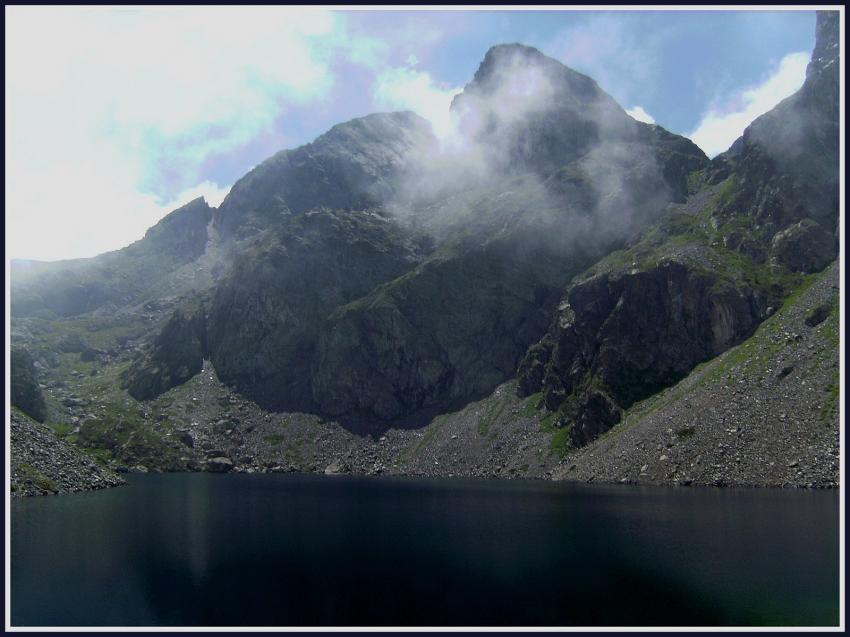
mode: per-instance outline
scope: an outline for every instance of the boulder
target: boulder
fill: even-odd
[[[230,458],[218,456],[218,457],[210,458],[207,462],[207,471],[215,473],[226,473],[230,471],[234,468],[234,464]]]
[[[777,233],[772,239],[771,246],[774,259],[779,263],[792,270],[809,273],[821,270],[833,260],[836,251],[835,236],[822,227],[819,223],[810,219],[804,219]]]

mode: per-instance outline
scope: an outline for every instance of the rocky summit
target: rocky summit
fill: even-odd
[[[379,113],[339,124],[310,144],[275,154],[240,179],[217,209],[198,199],[169,214],[131,246],[93,258],[49,263],[13,262],[11,278],[14,494],[18,495],[117,485],[113,469],[147,471],[378,473],[411,475],[545,478],[671,484],[826,486],[838,484],[838,350],[839,113],[838,12],[818,12],[815,49],[801,89],[753,122],[729,150],[710,161],[691,140],[634,119],[592,79],[520,43],[494,46],[451,106],[452,131],[438,131],[414,113]]]

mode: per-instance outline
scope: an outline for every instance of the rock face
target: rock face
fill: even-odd
[[[820,224],[807,218],[790,226],[774,235],[771,245],[773,255],[777,262],[792,270],[810,273],[821,270],[835,257],[835,236],[826,231]]]
[[[311,382],[311,366],[318,337],[327,318],[335,308],[366,294],[376,286],[404,274],[422,258],[423,239],[405,231],[395,220],[375,211],[336,211],[322,209],[292,217],[262,244],[239,259],[230,274],[217,289],[211,304],[208,335],[209,355],[220,378],[269,409],[312,409],[314,404]]]
[[[226,457],[215,457],[209,459],[207,462],[207,471],[215,473],[227,473],[233,469],[234,465],[231,459]]]
[[[814,222],[833,238],[820,269],[838,253],[837,226],[838,195],[839,109],[838,12],[818,12],[816,46],[807,69],[806,79],[800,90],[754,121],[728,151],[713,160],[709,178],[715,182],[733,174],[737,177],[737,186],[718,211],[720,217],[747,215],[762,227],[760,236],[766,244],[774,234],[803,221],[809,226]],[[828,243],[824,237],[816,236],[820,244]]]
[[[695,366],[736,344],[751,333],[763,311],[752,291],[719,285],[715,277],[697,272],[680,263],[669,261],[659,267],[634,273],[600,274],[572,286],[567,290],[553,326],[541,342],[530,350],[519,367],[520,393],[527,396],[542,390],[546,408],[557,411],[569,397],[575,401],[567,409],[567,419],[575,423],[573,438],[578,447],[620,421],[619,411],[679,380]]]
[[[150,399],[188,380],[201,370],[206,349],[206,318],[203,304],[198,304],[193,307],[184,307],[177,310],[144,354],[136,359],[122,379],[122,384],[127,390],[129,394],[138,400]]]
[[[521,353],[545,328],[554,290],[567,263],[538,253],[538,260],[509,253],[510,245],[493,244],[465,249],[461,254],[431,259],[400,279],[382,287],[357,302],[341,307],[331,316],[321,338],[313,367],[314,397],[322,412],[338,415],[354,412],[385,419],[396,418],[428,406],[445,406],[452,401],[485,395],[504,379],[511,376]]]
[[[42,392],[36,380],[34,363],[28,351],[21,347],[12,347],[10,354],[10,400],[12,405],[18,408],[39,422],[43,422],[47,416],[47,410]]]
[[[427,121],[410,112],[373,114],[337,125],[312,143],[293,150],[285,150],[266,160],[235,183],[216,215],[216,225],[224,237],[243,238],[274,225],[283,217],[323,208],[346,210],[361,210],[374,208],[377,203],[387,198],[394,189],[394,177],[399,173],[409,150],[432,139],[432,134]]]
[[[149,244],[152,250],[161,255],[168,255],[182,262],[187,262],[199,258],[205,250],[208,240],[208,226],[212,219],[213,211],[201,196],[168,215],[147,231],[143,240]]]

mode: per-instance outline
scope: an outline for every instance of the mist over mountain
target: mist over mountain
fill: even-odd
[[[224,456],[233,470],[265,470],[285,463],[300,470],[391,470],[402,473],[442,472],[474,474],[481,466],[525,466],[523,475],[542,476],[631,416],[633,407],[688,377],[696,367],[743,343],[838,257],[839,64],[837,12],[818,13],[816,46],[803,88],[751,124],[728,151],[711,160],[691,141],[655,125],[635,120],[592,79],[520,43],[490,48],[472,79],[452,103],[447,126],[438,128],[412,112],[378,113],[338,124],[310,144],[275,154],[239,179],[217,209],[198,199],[169,214],[131,246],[93,258],[50,263],[13,262],[11,277],[12,342],[36,362],[18,365],[31,396],[14,404],[37,419],[67,423],[82,447],[105,450],[113,463],[183,470],[210,468]],[[31,375],[41,376],[48,405],[34,408]],[[518,422],[527,429],[496,440],[488,433]],[[323,433],[301,448],[309,424]],[[390,437],[398,447],[368,447]],[[838,352],[821,343],[828,361]],[[530,448],[549,450],[532,460]]]

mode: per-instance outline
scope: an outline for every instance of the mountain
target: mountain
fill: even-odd
[[[154,298],[158,295],[157,284],[169,279],[177,279],[181,268],[193,263],[203,256],[208,240],[208,226],[212,219],[212,210],[201,197],[169,214],[149,230],[142,239],[123,249],[103,254],[93,258],[53,262],[12,261],[11,278],[11,312],[13,316],[36,315],[65,317],[79,315],[103,309],[110,313],[147,297]]]
[[[632,118],[591,79],[520,43],[494,46],[451,106],[451,130],[437,131],[413,113],[378,113],[337,125],[309,145],[279,152],[243,176],[216,210],[199,199],[170,214],[132,246],[88,260],[12,264],[12,342],[29,350],[34,363],[18,376],[37,379],[44,387],[44,421],[103,462],[175,470],[226,466],[235,470],[382,471],[415,474],[571,476],[565,464],[598,438],[616,435],[647,402],[686,383],[702,364],[754,340],[827,272],[838,253],[838,14],[819,12],[816,47],[802,89],[753,122],[727,152],[710,161],[690,140]],[[830,338],[822,337],[817,360],[831,362]],[[668,479],[646,471],[630,480]],[[573,475],[603,475],[595,465]],[[833,312],[823,290],[817,301]]]
[[[771,111],[756,119],[726,153],[692,176],[695,191],[683,205],[671,207],[664,219],[630,248],[610,255],[573,281],[564,294],[548,334],[529,351],[519,370],[520,395],[541,391],[546,408],[558,411],[575,447],[583,445],[621,420],[623,410],[681,379],[697,365],[741,342],[782,303],[787,294],[803,280],[800,274],[821,270],[838,256],[838,105],[837,23],[822,13],[818,19],[817,45],[802,88]]]
[[[543,334],[555,292],[575,274],[657,216],[668,202],[683,199],[689,172],[708,163],[702,152],[687,140],[631,119],[595,82],[526,47],[511,44],[490,50],[474,79],[454,103],[460,131],[474,149],[448,157],[478,174],[434,196],[426,186],[441,176],[443,155],[424,120],[407,113],[377,114],[337,126],[310,145],[272,157],[236,183],[212,222],[221,241],[231,244],[232,268],[208,293],[195,323],[197,335],[187,340],[178,314],[124,379],[132,396],[149,399],[185,380],[209,357],[219,377],[267,409],[313,411],[380,429],[388,421],[482,397],[513,375],[524,350]],[[501,92],[518,67],[537,78],[534,106],[519,112],[494,114],[493,106],[505,100]],[[491,117],[487,136],[470,129],[470,120]]]

